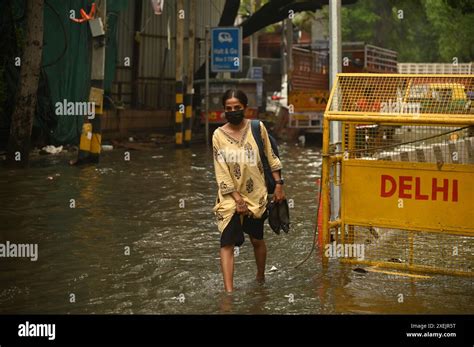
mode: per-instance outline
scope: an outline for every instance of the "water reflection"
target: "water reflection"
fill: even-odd
[[[299,313],[310,314],[333,313],[473,313],[472,281],[467,278],[432,276],[426,279],[404,277],[390,278],[387,274],[372,272],[361,274],[352,271],[354,267],[331,261],[326,269],[321,266],[321,250],[317,249],[303,267],[294,268],[311,250],[316,212],[317,180],[320,174],[321,155],[318,148],[310,146],[281,145],[287,197],[295,202],[291,212],[292,227],[289,234],[276,235],[266,226],[265,236],[268,250],[266,282],[262,285],[255,282],[256,267],[251,242],[247,239],[236,259],[234,280],[236,292],[224,294],[219,259],[219,234],[213,220],[212,209],[216,192],[211,152],[203,145],[179,151],[165,147],[152,151],[130,151],[130,161],[124,160],[124,151],[117,150],[104,153],[98,166],[76,168],[67,166],[67,158],[44,158],[26,171],[0,171],[0,242],[39,243],[39,257],[37,262],[21,259],[0,259],[0,313],[97,313],[244,314]],[[76,302],[70,303],[70,294],[75,294]],[[403,294],[404,302],[398,302],[398,294]],[[72,198],[76,208],[70,208]]]

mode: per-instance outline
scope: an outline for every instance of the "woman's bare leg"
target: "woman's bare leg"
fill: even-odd
[[[220,248],[220,253],[221,265],[223,276],[225,291],[228,292],[233,292],[233,285],[234,263],[234,246],[232,245],[230,246],[225,246]]]
[[[250,239],[252,244],[254,248],[254,252],[257,266],[257,271],[256,280],[262,283],[265,279],[265,272],[266,258],[267,252],[266,245],[264,240],[260,240],[253,238],[250,235]]]

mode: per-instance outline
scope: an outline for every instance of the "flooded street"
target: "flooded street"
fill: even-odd
[[[208,314],[225,313],[258,314],[410,313],[474,313],[473,278],[435,275],[421,279],[375,272],[359,273],[352,271],[356,266],[343,264],[331,259],[327,270],[322,269],[320,252],[317,248],[310,259],[298,269],[293,268],[309,253],[312,244],[316,214],[317,179],[320,175],[321,156],[319,147],[312,144],[304,148],[293,145],[280,145],[287,198],[295,201],[291,211],[291,233],[276,235],[265,222],[265,235],[268,250],[266,284],[260,285],[254,281],[256,270],[252,246],[247,236],[236,260],[234,281],[236,290],[232,295],[224,294],[219,258],[219,236],[212,211],[217,189],[211,151],[201,144],[185,150],[164,147],[151,151],[130,151],[130,161],[124,160],[124,151],[118,150],[103,153],[98,166],[70,167],[65,156],[45,157],[33,161],[26,171],[10,171],[0,168],[0,242],[38,243],[38,261],[31,261],[27,258],[0,258],[0,313],[155,314]],[[398,302],[401,293],[404,302]]]

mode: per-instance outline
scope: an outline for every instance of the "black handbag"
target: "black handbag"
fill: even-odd
[[[290,224],[289,211],[289,207],[286,199],[278,203],[272,201],[268,203],[267,207],[269,224],[271,228],[276,234],[280,235],[280,229],[287,233],[289,232]]]

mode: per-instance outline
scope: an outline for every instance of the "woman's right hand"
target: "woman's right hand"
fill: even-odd
[[[248,214],[249,212],[248,207],[245,201],[241,198],[242,199],[236,200],[236,212],[240,214]]]

